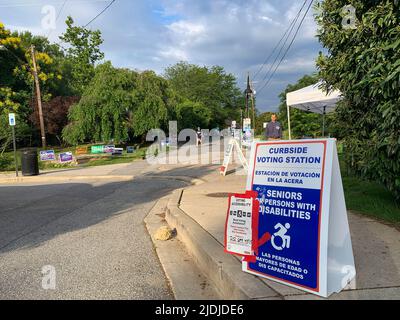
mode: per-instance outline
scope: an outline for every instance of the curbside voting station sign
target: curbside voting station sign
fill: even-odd
[[[335,139],[275,141],[254,143],[247,182],[247,190],[256,191],[259,204],[258,234],[269,232],[271,239],[259,248],[255,262],[243,262],[243,271],[270,279],[320,296],[326,297],[335,292],[339,292],[347,286],[355,284],[355,270],[353,253],[337,153]]]

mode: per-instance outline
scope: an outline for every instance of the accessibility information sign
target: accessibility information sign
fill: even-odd
[[[269,233],[272,238],[259,248],[255,263],[243,262],[243,270],[258,275],[325,297],[334,292],[340,292],[355,276],[354,260],[345,204],[335,139],[323,139],[319,140],[303,140],[259,142],[253,145],[247,184],[247,190],[255,190],[260,203],[258,229],[259,234]]]
[[[258,248],[262,246],[271,239],[270,233],[266,232],[259,237],[259,230],[258,226],[259,220],[259,201],[257,198],[257,191],[248,191],[244,194],[234,194],[229,196],[229,202],[227,216],[225,226],[225,233],[224,242],[225,252],[232,254],[243,256],[243,261],[250,262],[257,262],[256,257],[258,254]]]
[[[257,222],[254,218],[255,214],[258,214],[259,206],[258,200],[256,199],[257,193],[253,192],[245,194],[233,194],[229,196],[229,201],[228,210],[225,227],[225,251],[228,253],[244,256],[254,256],[254,244],[253,239],[257,239],[255,227],[258,227],[254,224]]]

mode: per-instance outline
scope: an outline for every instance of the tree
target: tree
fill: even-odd
[[[32,61],[30,51],[30,44],[41,42],[43,45],[47,43],[42,37],[34,37],[29,33],[10,32],[0,21],[0,44],[3,48],[0,52],[0,120],[1,123],[0,142],[3,151],[9,146],[11,141],[11,134],[8,125],[8,113],[13,112],[17,114],[18,125],[16,127],[17,140],[20,141],[29,137],[36,128],[30,128],[29,118],[32,112],[31,103],[33,88]],[[50,95],[46,85],[49,79],[55,79],[59,74],[52,68],[53,60],[47,53],[37,50],[36,55],[39,79],[43,87],[44,99]]]
[[[135,136],[145,136],[149,130],[158,128],[166,130],[168,125],[169,115],[174,114],[174,108],[176,104],[176,97],[167,80],[157,75],[152,71],[144,71],[137,77],[137,84],[135,92],[135,103],[133,113],[133,128]]]
[[[211,111],[212,115],[210,122],[210,126],[225,126],[225,119],[238,119],[240,116],[240,111],[242,99],[242,94],[236,83],[236,78],[231,74],[227,74],[222,67],[218,66],[208,67],[202,67],[184,62],[180,62],[167,68],[164,75],[169,81],[174,91],[185,100],[189,100],[196,103],[200,103]]]
[[[180,130],[188,128],[191,129],[197,129],[197,127],[204,128],[208,128],[212,117],[211,109],[205,107],[202,103],[198,102],[193,102],[189,100],[186,100],[176,106],[176,110],[178,125],[178,129]]]
[[[400,98],[399,90],[400,78],[400,10],[398,1],[385,0],[381,1],[351,0],[327,0],[317,3],[317,21],[319,26],[318,39],[328,50],[327,55],[320,54],[317,61],[320,76],[325,80],[327,89],[335,88],[340,90],[346,99],[337,107],[337,122],[343,135],[346,151],[346,161],[353,171],[365,177],[382,182],[400,199],[400,110],[399,106]],[[342,8],[350,3],[355,9],[356,15],[342,16]],[[350,27],[348,22],[354,22]]]
[[[68,116],[69,120],[69,124],[63,129],[63,138],[67,143],[76,145],[81,142],[90,141],[102,141],[107,142],[113,140],[117,142],[127,141],[128,137],[129,125],[127,125],[127,120],[129,113],[133,109],[135,98],[133,88],[135,88],[137,76],[136,72],[124,69],[117,69],[112,66],[110,61],[96,67],[95,73],[94,77],[85,90],[79,103],[71,106]]]
[[[175,103],[175,95],[169,87],[168,82],[151,71],[146,71],[139,74],[132,70],[115,68],[108,62],[96,67],[94,77],[85,90],[78,104],[73,105],[68,112],[69,124],[63,129],[63,138],[67,143],[74,144],[87,141],[98,142],[107,142],[112,140],[116,142],[125,142],[134,137],[143,138],[149,130],[158,128],[167,129],[169,116]]]
[[[271,121],[271,117],[273,113],[274,112],[263,112],[265,113],[258,114],[256,117],[256,123],[255,127],[256,129],[256,133],[254,134],[259,135],[264,134],[265,129],[263,128],[263,124]],[[279,120],[280,122],[280,119]]]
[[[82,27],[74,26],[74,20],[69,15],[66,21],[67,27],[66,32],[59,38],[63,41],[70,44],[70,46],[67,50],[68,58],[71,61],[69,65],[72,69],[71,73],[73,81],[71,84],[76,95],[81,95],[93,77],[95,64],[104,58],[104,54],[99,47],[103,42],[100,31],[98,30],[93,31]]]
[[[311,137],[321,136],[322,130],[322,116],[318,114],[301,110],[294,108],[290,108],[290,113],[291,127],[292,137],[296,138],[300,138],[304,136],[313,136]],[[298,90],[307,86],[315,84],[319,79],[317,75],[305,75],[296,82],[296,84],[289,84],[283,92],[279,96],[281,102],[279,106],[279,118],[282,125],[285,129],[288,129],[287,114],[287,110],[286,97],[287,93]]]
[[[43,111],[44,121],[46,125],[46,132],[50,135],[54,137],[59,144],[63,143],[61,138],[62,130],[68,123],[68,112],[71,106],[79,102],[79,97],[75,96],[68,96],[66,97],[60,96],[53,98],[49,101],[43,103],[42,107]],[[39,126],[39,116],[36,108],[34,108],[34,111],[29,119],[37,126]]]

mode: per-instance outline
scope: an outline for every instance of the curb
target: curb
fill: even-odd
[[[184,245],[175,237],[166,241],[162,241],[155,239],[154,235],[160,227],[169,226],[165,220],[164,217],[169,195],[158,200],[144,219],[144,223],[148,232],[161,265],[168,280],[171,289],[176,300],[220,300],[220,297],[212,285],[191,259],[187,259],[188,254]]]
[[[242,272],[241,265],[235,257],[224,253],[223,246],[216,240],[195,221],[179,208],[179,205],[184,189],[178,189],[172,195],[168,202],[165,219],[171,227],[176,229],[178,238],[183,243],[201,271],[203,272],[214,285],[221,297],[228,300],[245,300],[264,299],[271,300],[284,299],[281,295],[269,287],[262,281],[258,278],[250,274]]]
[[[24,176],[20,177],[8,178],[0,178],[0,183],[29,183],[44,182],[42,183],[51,182],[60,182],[71,181],[94,180],[114,180],[129,181],[134,179],[134,176],[124,175],[108,175],[104,176],[56,176],[52,177],[48,176],[47,177],[39,176],[24,177]]]

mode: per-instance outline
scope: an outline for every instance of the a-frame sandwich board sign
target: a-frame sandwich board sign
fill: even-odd
[[[246,159],[236,138],[231,138],[224,153],[224,158],[222,166],[220,168],[220,174],[224,176],[226,175],[229,164],[232,157],[233,151],[236,150],[236,153],[243,167],[247,172],[248,168],[248,164]]]
[[[351,283],[354,287],[356,273],[349,227],[335,139],[316,139],[314,140],[300,140],[257,142],[253,144],[247,183],[247,190],[257,191],[260,204],[258,230],[259,235],[268,232],[272,235],[270,240],[259,248],[255,263],[243,262],[243,271],[264,277],[326,298],[334,292],[339,292]]]

